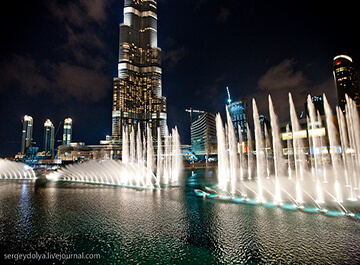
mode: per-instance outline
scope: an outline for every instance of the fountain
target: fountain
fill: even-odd
[[[211,190],[205,188],[206,192],[198,189],[196,193],[200,196],[218,199],[229,198],[236,202],[246,202],[254,204],[270,204],[289,209],[298,209],[310,212],[319,212],[330,215],[341,215],[354,216],[353,211],[360,206],[359,177],[357,173],[360,169],[360,140],[359,136],[360,126],[360,120],[354,101],[347,96],[346,115],[337,107],[337,116],[334,116],[325,95],[323,95],[326,127],[324,127],[320,114],[316,112],[310,96],[308,98],[309,117],[307,118],[306,129],[301,128],[291,94],[289,94],[290,115],[291,123],[287,127],[286,139],[287,155],[283,151],[284,146],[281,141],[279,123],[271,97],[269,95],[269,110],[271,122],[271,135],[262,133],[259,119],[259,115],[255,99],[253,101],[253,115],[255,131],[255,151],[251,146],[251,134],[248,128],[247,153],[243,147],[238,153],[235,148],[239,145],[234,139],[232,122],[228,112],[225,129],[219,113],[216,118],[216,122],[218,145],[218,188]],[[273,161],[269,161],[268,148],[273,155]],[[325,132],[328,137],[328,148],[324,136]],[[336,126],[336,121],[340,125],[338,130]],[[240,146],[246,143],[239,142]],[[252,178],[253,173],[256,177]]]
[[[264,166],[265,160],[264,143],[262,137],[262,132],[260,124],[259,115],[255,99],[253,99],[253,115],[255,131],[256,155],[257,175],[258,191],[257,200],[262,203],[266,201],[264,200],[263,196],[262,177],[265,176],[265,168]]]
[[[0,159],[0,179],[36,179],[36,176],[32,168],[25,164],[6,160]]]
[[[171,135],[166,128],[164,143],[165,147],[162,146],[161,136],[159,136],[156,147],[156,149],[153,144],[153,139],[149,126],[146,131],[146,135],[142,136],[139,127],[135,138],[135,131],[133,130],[129,133],[124,128],[123,139],[122,161],[118,160],[88,161],[81,164],[72,164],[56,172],[50,174],[46,177],[53,180],[77,182],[121,186],[141,189],[146,188],[158,188],[166,184],[178,182],[182,163],[182,159],[180,151],[180,140],[177,128],[173,129]]]

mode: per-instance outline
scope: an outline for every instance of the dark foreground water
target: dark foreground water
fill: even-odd
[[[307,213],[257,205],[236,204],[197,197],[193,191],[199,181],[211,181],[212,173],[205,180],[203,172],[191,177],[189,172],[185,172],[184,184],[177,187],[168,187],[161,190],[137,190],[125,188],[84,184],[64,183],[44,183],[40,181],[0,181],[0,264],[105,264],[360,264],[360,220],[343,217],[331,217],[316,213]],[[59,254],[63,256],[73,254],[100,254],[100,258],[90,259],[73,258],[69,260],[28,260],[15,262],[16,254],[44,254],[42,255]],[[10,261],[9,254],[15,254]]]

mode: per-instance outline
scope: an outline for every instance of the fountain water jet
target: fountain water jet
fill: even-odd
[[[358,186],[348,187],[359,183],[359,177],[355,173],[359,171],[360,159],[360,139],[359,135],[360,127],[360,120],[354,103],[348,97],[346,120],[343,114],[338,112],[338,121],[342,147],[339,147],[340,142],[337,138],[338,133],[333,121],[331,110],[325,96],[324,98],[326,113],[326,130],[323,126],[320,114],[316,112],[310,96],[308,99],[309,116],[306,120],[306,129],[301,128],[291,94],[289,94],[289,99],[291,123],[291,131],[288,124],[286,131],[282,136],[287,146],[287,170],[283,146],[280,136],[279,124],[271,97],[269,95],[269,110],[271,122],[271,137],[265,133],[264,139],[261,129],[256,101],[253,99],[253,117],[254,121],[256,162],[254,160],[251,139],[251,132],[248,127],[248,148],[241,148],[236,157],[237,165],[233,163],[232,156],[234,152],[234,146],[242,146],[242,138],[239,134],[240,143],[234,143],[232,131],[233,127],[230,116],[227,112],[227,122],[224,127],[219,113],[216,118],[218,145],[218,189],[224,194],[230,194],[235,202],[244,202],[254,198],[261,203],[269,198],[265,197],[270,193],[270,198],[277,205],[295,202],[296,208],[312,211],[309,206],[314,204],[319,212],[327,213],[327,207],[333,208],[338,205],[346,215],[351,215],[349,208],[354,209],[360,206],[356,204],[359,191]],[[343,199],[342,194],[349,189],[351,201],[341,202]],[[331,148],[329,153],[324,146],[326,131],[329,139]],[[264,159],[269,159],[269,154],[273,154],[273,163]],[[265,140],[267,149],[272,147],[272,152],[265,152]],[[237,177],[235,183],[232,176],[235,171]],[[257,176],[252,180],[252,171]],[[243,177],[243,173],[247,172],[247,178]],[[343,151],[335,153],[333,149]],[[347,171],[348,177],[342,177]],[[247,155],[242,150],[247,150]],[[346,144],[346,136],[349,140]]]
[[[301,186],[300,182],[304,179],[303,175],[304,169],[304,162],[305,162],[303,142],[301,137],[300,136],[300,125],[297,116],[291,93],[289,93],[290,114],[291,120],[292,130],[293,148],[295,165],[296,181],[296,197],[297,201],[301,203],[303,202],[301,190]]]
[[[0,179],[36,179],[36,176],[32,168],[25,164],[21,163],[0,159]]]
[[[177,127],[173,130],[170,136],[167,129],[165,135],[165,149],[162,148],[162,140],[159,136],[156,150],[153,145],[153,139],[150,127],[147,127],[146,134],[142,138],[139,125],[137,132],[131,130],[129,139],[128,129],[124,128],[122,140],[123,140],[123,150],[122,161],[109,160],[99,161],[89,161],[82,164],[75,164],[67,166],[52,174],[52,177],[57,180],[102,184],[140,188],[158,188],[163,184],[174,183],[178,181],[180,173],[182,160],[180,149],[180,141]]]
[[[270,94],[268,98],[269,102],[269,111],[270,115],[272,132],[273,146],[274,159],[275,179],[275,185],[276,189],[275,196],[275,200],[278,204],[282,202],[281,196],[281,192],[279,179],[279,175],[283,172],[284,172],[283,167],[284,164],[285,166],[285,160],[284,162],[283,155],[282,146],[280,138],[280,132],[277,117],[275,113],[275,112],[272,100]]]
[[[333,118],[333,114],[330,106],[325,95],[326,94],[323,94],[324,106],[326,116],[326,120],[330,145],[330,154],[332,163],[332,167],[334,171],[335,181],[334,186],[335,184],[336,198],[338,202],[342,202],[342,197],[340,193],[339,185],[338,181],[338,177],[340,173],[340,153],[337,148],[339,145],[337,133],[337,130],[334,124]]]
[[[235,181],[237,173],[238,165],[237,151],[237,147],[235,133],[231,118],[228,110],[226,108],[227,120],[228,135],[229,153],[229,159],[230,165],[229,163],[230,169],[230,184],[231,190],[230,192],[233,196],[235,193]]]
[[[252,103],[253,107],[253,115],[255,131],[256,154],[257,175],[258,191],[258,195],[257,200],[260,202],[264,202],[262,183],[262,178],[265,174],[264,166],[265,164],[265,158],[264,145],[261,128],[260,124],[259,115],[255,99],[254,98]]]

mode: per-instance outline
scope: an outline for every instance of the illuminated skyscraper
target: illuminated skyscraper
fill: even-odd
[[[208,156],[217,152],[217,145],[216,130],[215,115],[207,111],[203,112],[203,111],[198,114],[196,119],[191,123],[191,139],[192,151],[197,155],[201,155]]]
[[[63,139],[63,145],[69,145],[71,143],[72,139],[72,119],[70,118],[66,118],[64,122],[64,126]]]
[[[239,141],[239,125],[241,129],[242,137],[243,141],[247,141],[247,101],[244,97],[243,99],[237,101],[229,104],[227,107],[233,123],[235,131],[235,135]]]
[[[49,156],[54,156],[54,142],[55,142],[54,138],[55,128],[52,122],[51,122],[48,118],[44,124],[44,150],[46,155]]]
[[[23,154],[27,154],[28,150],[31,145],[32,140],[33,128],[33,119],[31,116],[25,115],[22,122],[23,122],[22,138],[21,145],[21,153]]]
[[[355,68],[352,60],[349,56],[345,55],[339,55],[334,58],[333,63],[333,71],[338,98],[340,108],[345,112],[345,106],[346,102],[345,95],[346,94],[355,101],[359,110],[360,107],[360,90],[358,76],[357,72]]]
[[[157,127],[160,127],[162,135],[164,135],[167,117],[166,108],[166,98],[162,96],[162,90],[161,77],[162,73],[160,56],[161,50],[157,45],[157,1],[153,0],[125,0],[124,15],[124,21],[120,26],[119,49],[118,72],[118,77],[113,79],[112,138],[115,143],[120,143],[124,126],[129,130],[133,127],[136,129],[139,123],[142,131],[149,125],[152,130],[152,134],[157,140]]]

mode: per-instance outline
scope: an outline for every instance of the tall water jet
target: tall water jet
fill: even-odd
[[[230,193],[234,195],[235,193],[235,183],[237,172],[238,165],[237,150],[237,146],[235,132],[232,121],[231,117],[227,108],[226,107],[228,134],[229,153],[230,171]]]
[[[165,140],[164,138],[165,146],[165,150],[164,169],[164,182],[165,184],[169,183],[169,182],[171,175],[170,167],[171,165],[171,156],[169,155],[171,151],[171,140],[167,126],[165,128]]]
[[[275,112],[272,100],[270,95],[268,96],[269,104],[269,109],[271,124],[272,131],[273,147],[274,160],[275,180],[275,199],[277,203],[281,203],[282,199],[281,198],[281,191],[279,179],[280,175],[283,174],[284,170],[283,169],[283,165],[285,165],[285,162],[283,158],[283,150],[281,141],[280,136],[280,132],[278,120],[277,116]]]
[[[241,130],[241,126],[239,125],[238,124],[239,140],[240,149],[239,154],[239,160],[240,180],[244,180],[244,163],[245,165],[244,156],[244,152],[243,139],[243,135]]]
[[[138,124],[138,127],[136,139],[136,147],[137,161],[137,165],[141,167],[140,168],[142,171],[144,164],[143,148],[141,136],[140,124]],[[140,179],[141,178],[137,177],[137,185],[140,185]],[[146,173],[144,172],[142,172],[142,175]]]
[[[122,160],[124,163],[128,163],[130,159],[129,158],[129,152],[128,135],[128,131],[126,126],[125,125],[123,129],[122,144]]]
[[[348,127],[349,138],[350,146],[350,150],[349,150],[352,154],[352,159],[351,159],[353,170],[353,174],[352,176],[354,185],[354,189],[359,190],[360,185],[360,178],[357,173],[360,169],[360,140],[357,134],[360,130],[360,125],[359,116],[355,102],[351,98],[346,95],[346,119]]]
[[[270,145],[270,137],[266,123],[264,123],[264,127],[265,141],[265,146],[264,151],[266,166],[266,178],[269,179],[270,179],[271,169],[270,170],[271,165],[269,157],[271,153],[270,150],[271,149]]]
[[[142,147],[141,132],[140,128],[140,124],[139,123],[138,128],[136,139],[137,162],[139,165],[144,163],[143,152]]]
[[[312,179],[315,183],[316,179],[317,171],[316,168],[315,170],[316,164],[314,160],[316,158],[312,159],[312,157],[313,153],[315,156],[314,138],[315,137],[311,136],[311,132],[312,132],[310,119],[307,115],[306,119],[307,123],[308,138],[309,146],[309,153],[310,167],[311,171]]]
[[[228,157],[226,149],[226,144],[224,128],[220,114],[217,114],[216,119],[217,143],[218,141],[218,184],[220,189],[224,191],[226,191],[229,178],[228,177],[228,170],[229,168]]]
[[[311,158],[312,169],[313,175],[316,176],[318,175],[319,162],[320,162],[318,157],[317,150],[319,150],[320,146],[319,145],[319,140],[317,134],[315,133],[318,129],[317,118],[314,103],[313,105],[312,99],[310,95],[308,95],[307,102],[307,106],[309,114],[308,129],[309,133],[308,137],[309,137],[310,146],[309,144],[310,150],[313,149],[312,154],[309,151],[309,155],[313,155],[314,159],[312,160]]]
[[[288,136],[287,139],[287,155],[288,171],[288,179],[292,180],[292,173],[291,162],[292,164],[291,154],[290,150],[293,150],[292,145],[292,144],[291,140],[289,136],[291,133],[290,129],[290,125],[288,123],[286,127],[286,132]]]
[[[135,144],[136,144],[135,139],[135,131],[133,126],[131,133],[130,134],[130,162],[133,163],[136,161],[136,153],[135,149],[136,151]]]
[[[337,132],[333,119],[333,114],[330,106],[324,93],[323,95],[325,112],[326,116],[326,120],[328,132],[329,141],[330,145],[330,153],[334,174],[335,184],[336,198],[338,202],[342,202],[342,199],[339,187],[339,181],[338,177],[340,172],[340,155],[338,151],[338,148],[339,144]]]
[[[148,172],[146,181],[146,185],[149,186],[153,183],[151,183],[151,178],[153,174],[153,142],[151,133],[151,129],[148,125],[147,127],[147,166]]]
[[[248,123],[247,124],[247,135],[248,153],[248,173],[248,180],[251,180],[252,178],[252,169],[254,166],[253,148],[252,143],[252,137],[250,129]]]
[[[317,193],[316,199],[318,203],[322,203],[324,202],[324,198],[322,190],[321,179],[320,181],[321,175],[320,177],[318,173],[321,166],[321,160],[320,162],[321,156],[320,158],[316,151],[320,149],[320,140],[318,134],[316,133],[318,128],[319,128],[318,123],[317,117],[314,104],[313,105],[312,99],[310,95],[308,95],[307,104],[308,109],[310,118],[310,120],[308,120],[308,126],[309,136],[308,134],[310,145],[309,143],[310,151],[312,147],[312,154],[309,151],[309,156],[311,160],[312,164],[311,168],[313,177],[313,179],[316,183],[316,187]],[[314,159],[311,158],[311,154],[312,156],[313,154]]]
[[[321,155],[321,162],[323,174],[323,182],[326,183],[327,183],[327,171],[328,171],[326,167],[326,163],[325,162],[327,158],[326,155],[326,153],[322,151],[324,145],[324,141],[321,136],[320,138],[320,142],[321,150],[320,149]],[[317,117],[320,129],[321,128],[323,128],[323,126],[321,116],[319,111],[317,111]]]
[[[181,162],[180,143],[180,139],[177,127],[175,127],[172,131],[172,144],[173,148],[172,153],[173,157],[172,158],[172,182],[177,182],[179,178],[179,174],[181,169]]]
[[[255,99],[254,98],[252,103],[253,107],[253,116],[255,131],[256,154],[257,170],[258,193],[258,198],[256,199],[260,202],[264,202],[262,183],[262,178],[265,174],[264,165],[265,165],[264,150],[264,145],[261,128],[258,111]]]
[[[303,143],[301,139],[299,134],[300,132],[300,125],[297,116],[291,93],[289,93],[290,114],[292,129],[293,149],[294,155],[296,182],[296,199],[299,203],[303,202],[301,189],[300,180],[303,180],[303,173],[305,165],[304,166],[305,159],[303,151]]]
[[[158,130],[157,149],[157,185],[160,186],[160,184],[162,177],[163,172],[162,171],[163,167],[162,154],[162,145],[161,132],[161,128],[159,127],[156,129]]]
[[[352,165],[348,162],[351,161],[351,157],[349,153],[349,142],[346,127],[346,123],[344,115],[340,107],[337,107],[336,109],[339,127],[340,139],[340,141],[342,149],[342,156],[344,168],[345,180],[346,187],[350,188],[350,199],[354,199],[353,189],[352,184],[351,178],[349,178],[349,171],[352,171]]]

